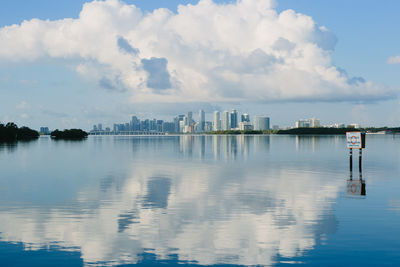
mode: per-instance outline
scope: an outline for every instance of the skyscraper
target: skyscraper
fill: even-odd
[[[204,132],[205,120],[205,114],[204,110],[200,110],[199,113],[199,127],[201,132]]]
[[[187,120],[187,125],[192,125],[193,124],[193,120],[192,117],[193,113],[190,111],[189,113],[188,111]]]
[[[181,131],[180,122],[183,121],[184,121],[184,117],[186,116],[183,115],[178,115],[178,116],[174,118],[175,128],[175,132],[179,132]]]
[[[131,124],[130,126],[132,131],[136,131],[140,130],[140,123],[139,119],[135,116],[132,116],[131,120]]]
[[[213,131],[217,131],[221,130],[221,125],[220,112],[218,111],[214,111],[213,127]]]
[[[260,116],[256,116],[254,120],[254,130],[266,130],[270,129],[270,118],[268,117]]]
[[[310,127],[315,127],[313,128],[317,127],[320,127],[321,125],[320,120],[316,118],[311,118],[310,121]]]
[[[241,115],[241,122],[250,122],[250,118],[249,114],[245,113]]]
[[[224,111],[222,114],[221,123],[221,129],[224,130],[230,130],[230,115],[228,111]]]
[[[236,110],[234,108],[230,113],[230,128],[234,129],[237,128],[238,128],[238,114]]]

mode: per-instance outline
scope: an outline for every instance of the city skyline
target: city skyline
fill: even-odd
[[[213,112],[213,116],[212,121],[207,121],[205,116],[206,112],[200,108],[197,120],[193,115],[193,111],[189,111],[185,114],[176,115],[172,120],[162,120],[155,118],[139,118],[133,114],[129,122],[114,122],[111,126],[103,125],[103,123],[94,124],[90,132],[93,134],[112,134],[127,133],[134,134],[134,132],[139,133],[203,133],[215,131],[244,130],[254,130],[258,131],[271,130],[270,117],[265,115],[261,116],[260,115],[256,116],[252,119],[248,113],[241,113],[234,109],[230,111],[223,111],[221,116],[221,112],[217,110]],[[279,128],[276,124],[274,127]]]
[[[399,1],[386,1],[384,6],[372,1],[357,0],[350,2],[341,0],[330,3],[303,0],[179,1],[108,0],[104,1],[59,1],[39,0],[34,3],[5,0],[0,11],[0,98],[4,100],[0,108],[0,122],[10,121],[37,129],[43,126],[53,128],[85,128],[101,121],[107,125],[126,116],[135,114],[141,117],[155,117],[165,120],[184,110],[205,110],[205,120],[212,121],[212,111],[236,109],[251,114],[267,114],[280,126],[291,126],[296,119],[317,117],[328,123],[355,123],[365,126],[400,126],[399,77],[400,65],[399,52],[400,37],[392,33],[392,27],[400,21],[395,11],[400,7]],[[375,25],[366,26],[372,16]],[[205,16],[195,14],[210,14]]]

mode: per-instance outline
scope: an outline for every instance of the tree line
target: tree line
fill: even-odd
[[[15,123],[11,122],[6,124],[0,123],[0,142],[13,142],[23,140],[33,140],[39,138],[40,135],[39,132],[24,126],[19,128]],[[86,138],[88,135],[88,133],[80,129],[72,129],[61,131],[57,129],[50,134],[53,139],[77,140]]]
[[[39,137],[39,133],[36,131],[24,126],[24,127],[19,128],[15,123],[10,122],[6,124],[4,124],[0,123],[0,141],[13,142],[13,141],[26,140],[31,140],[36,139]]]
[[[86,138],[88,135],[88,133],[80,129],[72,129],[61,131],[57,129],[56,131],[51,132],[51,137],[55,139],[56,139],[77,140]]]

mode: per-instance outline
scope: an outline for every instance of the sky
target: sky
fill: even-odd
[[[399,126],[400,122],[400,66],[399,1],[345,0],[328,1],[306,0],[245,0],[239,1],[117,0],[97,1],[39,0],[33,1],[3,0],[0,6],[0,122],[11,121],[37,129],[44,125],[52,129],[75,128],[90,129],[93,124],[102,123],[106,126],[127,121],[133,115],[143,118],[156,118],[170,120],[178,114],[205,109],[207,119],[211,120],[213,111],[235,109],[255,115],[270,115],[272,125],[293,126],[296,120],[315,117],[320,118],[322,123],[357,123],[363,126]]]

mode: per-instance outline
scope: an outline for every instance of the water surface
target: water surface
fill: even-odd
[[[54,141],[45,137],[33,142],[0,145],[0,266],[50,265],[72,266],[91,265],[107,266],[136,264],[235,265],[252,265],[273,266],[297,264],[317,266],[360,265],[400,265],[400,136],[369,135],[363,155],[362,183],[358,169],[358,162],[354,161],[354,172],[350,175],[348,157],[344,136],[166,136],[132,137],[92,136],[81,142]],[[356,186],[364,183],[367,190],[363,194]]]

